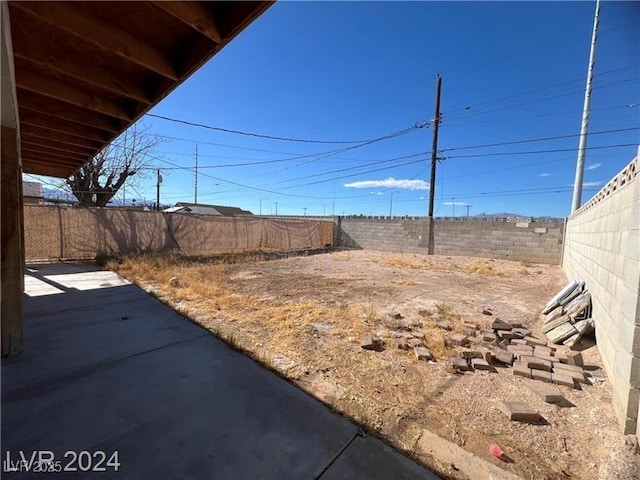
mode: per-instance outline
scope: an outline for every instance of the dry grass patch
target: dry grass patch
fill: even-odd
[[[497,269],[488,261],[484,262],[475,261],[470,263],[466,265],[466,271],[476,274],[484,276],[502,276],[505,274]]]

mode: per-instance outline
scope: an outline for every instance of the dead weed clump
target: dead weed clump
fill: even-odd
[[[473,273],[484,276],[504,276],[504,273],[497,270],[489,261],[483,262],[475,261],[477,262],[471,262],[467,264],[465,270],[468,272]]]

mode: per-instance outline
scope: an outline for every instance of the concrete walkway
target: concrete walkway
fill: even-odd
[[[133,285],[110,273],[85,264],[31,265],[27,272],[24,301],[25,353],[19,357],[2,360],[2,459],[18,460],[20,449],[29,457],[34,450],[52,450],[64,467],[73,457],[62,458],[67,451],[104,451],[108,458],[118,450],[119,471],[103,463],[108,473],[76,473],[80,478],[157,479],[435,479],[439,478],[378,440],[359,433],[357,427],[290,384],[234,350]],[[5,478],[42,478],[42,474],[4,473]],[[45,478],[69,477],[48,473]],[[98,453],[93,460],[93,465],[102,457]]]

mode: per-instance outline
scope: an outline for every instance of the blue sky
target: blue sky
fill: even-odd
[[[410,128],[433,119],[437,73],[443,77],[439,155],[435,193],[436,216],[469,214],[509,212],[533,215],[567,216],[570,208],[595,2],[282,2],[276,3],[192,77],[153,110],[152,114],[216,127],[273,136],[319,141],[359,141],[355,143],[314,143],[273,140],[196,127],[147,116],[142,122],[164,140],[153,152],[150,166],[162,168],[161,202],[194,201],[194,153],[197,143],[199,155],[198,202],[237,206],[256,212],[283,214],[356,214],[393,215],[426,215],[432,127]],[[640,112],[640,97],[640,3],[607,1],[602,3],[583,198],[587,199],[635,156],[639,142]],[[156,177],[150,172],[126,190],[126,197],[154,201]],[[363,142],[408,129],[404,134],[362,146]],[[526,140],[531,142],[468,148]],[[538,139],[559,136],[567,137],[542,141]]]

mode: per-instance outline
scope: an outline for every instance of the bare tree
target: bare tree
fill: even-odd
[[[66,184],[78,201],[80,206],[91,207],[104,207],[132,177],[139,174],[150,160],[148,155],[152,149],[160,143],[160,137],[148,133],[148,128],[133,125],[97,154],[85,165],[66,180]]]

